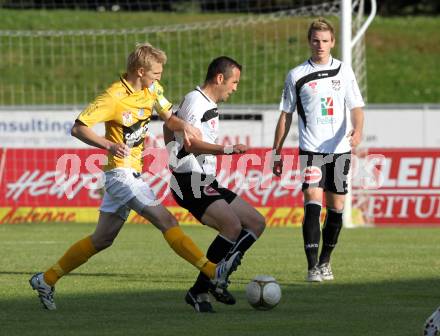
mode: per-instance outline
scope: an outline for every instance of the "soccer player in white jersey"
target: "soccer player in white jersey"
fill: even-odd
[[[265,227],[265,219],[258,211],[232,191],[219,185],[215,177],[216,173],[216,156],[226,154],[238,154],[246,152],[247,148],[244,144],[238,144],[231,146],[224,146],[217,143],[219,124],[218,102],[226,101],[231,94],[236,91],[239,81],[242,67],[234,60],[224,55],[213,60],[209,66],[204,84],[186,95],[177,110],[177,116],[202,131],[202,140],[193,139],[190,144],[185,144],[179,132],[174,133],[175,140],[171,151],[170,166],[173,172],[171,187],[172,194],[179,205],[189,210],[201,223],[217,230],[219,233],[209,247],[206,255],[210,261],[215,263],[223,259],[228,260],[229,256],[239,251],[243,254],[247,251],[262,233]],[[200,273],[194,284],[188,291],[185,298],[186,302],[194,307],[196,312],[213,312],[208,293],[212,294],[216,300],[225,304],[235,304],[235,299],[225,287],[214,286],[204,274]],[[165,132],[166,141],[172,140],[173,135]]]
[[[59,279],[85,263],[94,255],[111,246],[132,209],[148,220],[163,233],[164,239],[177,254],[196,267],[208,277],[221,285],[227,285],[228,277],[240,262],[240,251],[225,261],[213,264],[183,231],[174,217],[165,207],[157,202],[154,194],[148,183],[141,178],[144,142],[153,111],[156,110],[169,128],[183,132],[187,145],[192,137],[197,137],[200,133],[197,129],[173,115],[171,109],[172,104],[164,97],[162,87],[159,82],[167,57],[163,51],[147,43],[139,45],[128,57],[126,73],[93,101],[77,118],[72,129],[72,135],[84,142],[95,147],[108,150],[108,163],[105,168],[105,193],[102,202],[97,226],[93,234],[89,235],[73,244],[58,261],[44,272],[36,273],[30,280],[31,287],[37,291],[43,307],[49,310],[56,310],[54,299],[55,285]],[[104,137],[97,135],[90,127],[103,121],[107,129]]]
[[[281,113],[276,128],[274,142],[274,162],[273,171],[275,175],[281,176],[283,165],[281,151],[292,121],[292,114],[296,110],[298,114],[300,163],[303,181],[304,207],[303,233],[305,253],[307,258],[308,268],[306,281],[334,280],[330,262],[330,256],[337,243],[342,226],[342,218],[345,196],[347,192],[347,177],[350,167],[351,149],[359,145],[362,135],[364,116],[362,108],[364,103],[351,67],[332,57],[330,53],[335,44],[334,30],[331,24],[322,17],[311,23],[308,32],[308,40],[312,56],[306,61],[288,72],[280,104]],[[319,246],[321,238],[320,215],[324,194],[327,212],[322,231],[322,249],[318,259]]]

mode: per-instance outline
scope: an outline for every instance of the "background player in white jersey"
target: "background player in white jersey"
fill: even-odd
[[[289,131],[292,119],[292,113],[296,110],[298,114],[300,163],[303,180],[304,206],[303,235],[308,267],[306,280],[311,281],[334,280],[330,262],[330,256],[337,243],[341,228],[345,196],[347,192],[347,177],[350,166],[351,149],[361,142],[364,117],[362,108],[364,104],[353,72],[350,66],[332,57],[330,53],[335,44],[334,30],[331,24],[321,17],[311,23],[308,32],[308,40],[311,51],[311,58],[291,70],[287,75],[280,105],[281,112],[275,132],[274,143],[274,162],[273,171],[275,175],[280,176],[283,168],[281,153],[284,141]],[[320,214],[324,193],[327,213],[322,232],[322,249],[318,259],[319,245],[321,237],[320,224]]]
[[[204,84],[187,94],[177,110],[177,116],[187,122],[201,130],[203,140],[193,139],[190,144],[185,144],[181,135],[175,132],[175,141],[171,153],[170,166],[173,171],[171,190],[176,202],[181,206],[189,210],[200,222],[217,230],[219,233],[209,247],[206,255],[210,261],[215,263],[239,251],[244,254],[264,231],[266,219],[249,204],[233,192],[220,186],[215,178],[216,172],[216,155],[245,153],[248,148],[242,144],[230,146],[224,146],[216,143],[218,137],[219,121],[219,114],[217,110],[217,103],[224,101],[237,89],[241,72],[241,65],[231,58],[223,56],[215,59],[210,63]],[[196,281],[186,294],[185,301],[192,306],[199,312],[212,312],[213,308],[209,300],[208,291],[220,302],[227,304],[235,304],[235,299],[225,287],[214,286],[204,274],[200,273]],[[165,133],[165,139],[171,140],[172,135]]]
[[[38,293],[41,302],[46,309],[55,311],[56,307],[53,296],[55,283],[62,277],[86,262],[89,258],[112,245],[129,214],[130,210],[134,210],[149,221],[162,232],[165,239],[175,252],[217,282],[227,284],[227,278],[240,261],[240,253],[233,255],[229,260],[214,264],[208,260],[190,238],[182,230],[173,215],[163,206],[156,201],[156,197],[148,184],[140,178],[143,164],[143,150],[149,122],[154,108],[165,122],[168,127],[176,131],[182,131],[187,145],[191,136],[197,137],[201,133],[197,129],[172,115],[170,102],[164,97],[162,88],[159,82],[167,58],[163,51],[147,43],[139,45],[128,57],[126,73],[92,102],[78,117],[72,129],[72,135],[88,144],[108,151],[108,162],[105,168],[105,194],[101,205],[98,223],[94,233],[74,243],[56,263],[45,272],[35,274],[30,280],[30,284]],[[97,135],[91,127],[98,122],[105,122],[106,130],[105,137]]]

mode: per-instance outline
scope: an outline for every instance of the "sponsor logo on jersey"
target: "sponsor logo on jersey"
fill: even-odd
[[[315,81],[311,82],[310,81],[307,85],[311,88],[313,93],[317,93],[317,89],[316,88],[318,83]]]
[[[317,117],[316,120],[317,124],[326,125],[331,124],[335,124],[336,120],[333,116],[334,114],[333,97],[323,97],[325,98],[321,98],[321,117]]]
[[[339,91],[341,86],[340,80],[333,80],[331,81],[332,83],[332,89],[336,91]]]
[[[312,184],[317,183],[322,179],[322,172],[320,168],[316,166],[309,166],[304,169],[302,173],[303,182],[308,184]]]
[[[147,121],[140,121],[135,124],[129,128],[125,128],[123,129],[124,137],[124,142],[130,147],[134,147],[138,146],[143,143],[143,141],[147,134],[148,128],[148,123],[149,119],[145,120]]]
[[[326,98],[321,98],[321,112],[322,116],[333,116],[333,98],[331,97],[324,97]]]
[[[324,125],[332,124],[336,124],[337,120],[331,116],[325,116],[323,117],[317,117],[316,120],[317,124]]]
[[[140,108],[138,111],[138,115],[139,117],[143,117],[145,115],[145,111],[144,108]]]
[[[131,111],[125,111],[123,112],[122,113],[122,121],[123,125],[128,126],[132,124],[133,123],[133,119]]]
[[[218,196],[221,194],[211,186],[209,185],[205,185],[203,189],[203,193],[207,196]]]
[[[317,82],[309,82],[308,84],[309,88],[310,86],[314,91],[317,85]]]

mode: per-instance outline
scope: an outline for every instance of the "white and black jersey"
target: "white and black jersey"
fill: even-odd
[[[348,153],[351,149],[347,136],[350,131],[350,110],[356,107],[363,107],[364,103],[354,74],[350,67],[338,60],[330,57],[329,63],[324,65],[316,64],[309,60],[291,70],[287,75],[279,109],[292,114],[296,110],[298,114],[299,140],[299,146],[301,150],[318,153]]]
[[[185,96],[176,113],[178,117],[201,130],[203,141],[208,143],[215,144],[218,138],[219,118],[217,108],[217,104],[213,101],[202,91],[200,87],[196,87],[196,89],[192,91]],[[207,154],[199,154],[197,155],[186,152],[184,147],[182,134],[175,132],[175,142],[170,154],[171,155],[170,164],[172,170],[177,173],[182,173],[195,172],[208,175],[216,176],[216,168],[217,160],[215,155]]]

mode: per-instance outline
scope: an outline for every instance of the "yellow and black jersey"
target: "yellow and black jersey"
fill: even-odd
[[[115,143],[125,143],[131,148],[129,157],[123,158],[119,158],[108,152],[108,163],[104,169],[105,171],[117,168],[132,168],[139,172],[142,170],[142,154],[144,146],[144,140],[147,134],[148,124],[151,119],[153,108],[160,114],[167,112],[173,105],[164,97],[162,86],[156,81],[150,88],[142,90],[135,91],[125,79],[121,76],[120,81],[114,83],[81,112],[77,119],[88,127],[91,127],[100,122],[105,122],[105,138]]]

